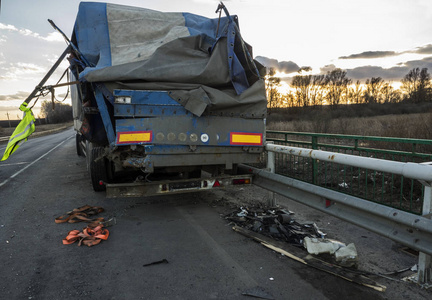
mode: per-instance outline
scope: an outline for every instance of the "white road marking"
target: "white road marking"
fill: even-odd
[[[21,173],[34,164],[46,156],[59,147],[67,141],[74,137],[74,136],[68,138],[53,148],[44,154],[28,165],[5,180],[1,183],[0,182],[0,187],[1,187],[7,183],[12,179]]]

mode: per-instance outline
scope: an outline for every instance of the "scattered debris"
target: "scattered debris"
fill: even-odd
[[[242,210],[238,213],[237,214],[238,217],[246,217],[248,215],[248,211],[244,209],[241,207],[240,210]]]
[[[303,241],[305,237],[324,238],[325,234],[321,231],[319,229],[316,224],[312,222],[303,224],[296,222],[293,217],[294,213],[288,210],[277,208],[271,208],[255,207],[245,208],[241,207],[241,208],[225,216],[226,219],[233,222],[237,225],[253,231],[273,238],[278,240],[282,240],[299,246],[303,246]]]
[[[153,262],[146,264],[143,265],[143,267],[145,267],[153,265],[161,264],[165,263],[165,264],[169,263],[168,260],[164,259],[161,259],[163,260]]]
[[[382,275],[394,275],[402,273],[410,270],[414,272],[417,272],[417,264],[416,264],[411,267],[407,267],[400,270],[392,271],[390,272],[382,273]]]
[[[337,276],[349,281],[368,287],[381,292],[385,292],[386,287],[369,278],[368,275],[379,275],[377,274],[373,274],[341,266],[324,261],[310,254],[305,254],[304,250],[300,248],[281,241],[276,241],[271,238],[244,228],[234,225],[233,230],[243,235],[253,239],[266,247],[297,261],[315,268]]]
[[[432,284],[428,283],[419,283],[419,280],[418,273],[416,273],[411,275],[410,275],[403,278],[402,277],[402,281],[407,282],[409,282],[417,284],[423,289],[432,289]]]
[[[345,182],[343,182],[338,185],[338,186],[342,188],[349,188],[349,185]]]
[[[333,254],[342,247],[346,247],[347,246],[343,243],[333,240],[329,239],[317,238],[304,237],[304,247],[307,249],[308,253],[317,255],[319,254],[326,253]]]
[[[315,238],[305,237],[304,242],[304,247],[307,249],[308,253],[316,255],[327,253],[334,255],[336,262],[340,265],[347,267],[356,267],[358,263],[358,257],[356,248],[354,244],[352,243],[347,246],[343,243],[335,240],[322,238]]]
[[[116,218],[114,217],[112,217],[107,220],[102,222],[98,222],[105,227],[109,227],[115,225],[116,225]]]
[[[236,224],[232,229],[259,242],[266,247],[297,261],[348,280],[374,289],[381,292],[385,291],[386,287],[377,283],[367,276],[379,276],[387,278],[385,275],[356,270],[358,262],[358,257],[356,248],[353,243],[347,245],[338,241],[326,238],[326,234],[321,231],[316,224],[312,222],[300,223],[295,220],[293,212],[284,209],[276,208],[254,207],[243,207],[225,216],[225,218],[232,223]],[[307,252],[303,249],[306,248]]]
[[[340,247],[337,251],[336,249],[335,256],[336,262],[337,262],[341,265],[347,267],[357,267],[358,263],[358,257],[356,248],[354,244],[352,243],[351,243],[346,246]]]
[[[256,298],[272,300],[275,299],[273,296],[266,292],[263,288],[259,287],[255,287],[255,288],[250,289],[242,293],[242,295],[248,296]]]

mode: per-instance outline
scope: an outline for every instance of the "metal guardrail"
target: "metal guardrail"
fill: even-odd
[[[376,170],[364,165],[350,166],[332,161],[327,162],[316,158],[296,156],[289,154],[277,154],[275,163],[276,173],[294,178],[368,200],[420,215],[422,210],[424,191],[423,185],[414,179],[406,176],[380,170]],[[371,158],[375,158],[398,162],[423,162],[432,161],[432,140],[410,139],[348,135],[274,131],[267,131],[267,141],[273,141],[275,144],[300,147],[316,150],[320,150]]]
[[[408,163],[385,160],[311,149],[277,145],[270,142],[265,145],[268,152],[267,170],[259,169],[244,165],[239,166],[239,171],[254,174],[254,184],[339,218],[389,238],[419,251],[419,269],[417,277],[418,282],[424,284],[431,283],[432,267],[431,263],[432,247],[432,222],[431,218],[432,194],[432,168],[431,164]],[[297,157],[308,158],[325,162],[341,164],[351,167],[361,167],[376,171],[385,172],[419,181],[423,186],[423,199],[422,216],[417,215],[373,202],[326,188],[285,176],[275,174],[275,154],[290,155]]]
[[[407,162],[400,162],[318,150],[278,145],[267,143],[265,148],[268,152],[267,165],[267,170],[260,169],[243,165],[239,166],[239,171],[254,174],[254,184],[287,197],[294,200],[362,227],[401,243],[420,252],[419,259],[419,269],[417,277],[418,283],[431,283],[432,227],[431,213],[432,199],[432,165]],[[418,181],[421,187],[423,195],[421,212],[422,216],[369,201],[361,198],[285,176],[275,174],[276,155],[290,155],[295,157],[311,159],[328,163],[339,164],[354,168],[366,168],[375,172],[384,172]]]

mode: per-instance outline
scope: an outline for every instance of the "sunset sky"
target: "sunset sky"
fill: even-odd
[[[287,73],[287,77],[295,75],[299,67],[311,65],[314,74],[325,73],[335,67],[347,70],[348,76],[354,80],[380,76],[386,80],[398,81],[413,67],[428,68],[432,73],[432,0],[364,0],[360,1],[334,0],[226,0],[224,2],[231,14],[238,15],[243,38],[254,47],[253,55],[270,66],[277,67],[282,72]],[[6,119],[6,112],[10,112],[10,118],[17,119],[18,107],[39,82],[66,47],[64,40],[52,28],[46,19],[52,19],[70,37],[80,1],[74,0],[1,0],[0,27],[0,119]],[[143,7],[163,11],[188,12],[213,18],[217,18],[216,9],[219,1],[205,0],[128,0],[120,1],[112,0],[111,3]],[[65,62],[49,83],[53,84],[67,67]]]

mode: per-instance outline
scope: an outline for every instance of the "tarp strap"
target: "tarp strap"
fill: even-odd
[[[105,210],[101,207],[86,205],[83,206],[75,209],[66,213],[66,214],[59,217],[55,218],[55,223],[64,223],[69,222],[67,223],[88,222],[95,222],[98,224],[104,221],[104,218],[100,218],[92,219],[91,216],[96,215],[104,211]]]
[[[107,240],[109,236],[109,232],[107,229],[103,229],[103,225],[99,225],[93,228],[91,225],[89,225],[81,231],[77,230],[73,230],[69,232],[65,239],[62,240],[62,243],[66,245],[71,244],[78,241],[78,246],[81,246],[83,244],[89,247],[99,244],[103,240]]]
[[[85,205],[68,212],[62,216],[55,218],[55,223],[66,223],[89,222],[90,224],[81,231],[77,230],[69,231],[65,239],[61,240],[64,245],[71,244],[78,241],[78,247],[82,244],[89,246],[93,246],[99,244],[103,240],[107,240],[109,235],[109,231],[107,229],[103,229],[104,225],[102,223],[104,220],[104,218],[99,218],[93,219],[90,217],[104,211],[105,210],[101,207]]]

